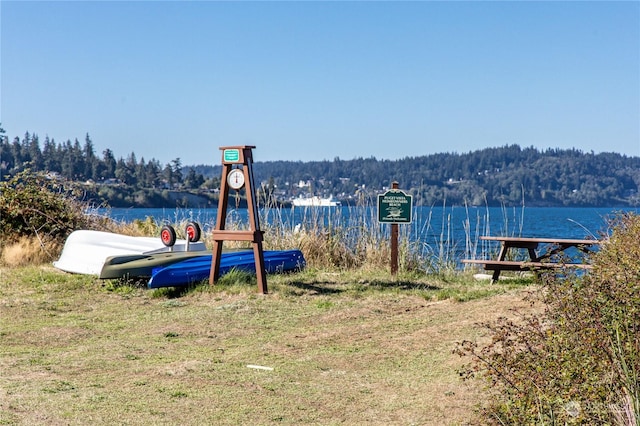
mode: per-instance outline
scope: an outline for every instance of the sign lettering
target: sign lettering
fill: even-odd
[[[223,161],[228,163],[232,163],[239,162],[240,158],[240,154],[239,149],[225,149],[223,152]]]
[[[378,195],[378,221],[382,223],[411,223],[412,219],[412,196],[405,193],[401,190],[397,189],[393,189],[382,194]]]

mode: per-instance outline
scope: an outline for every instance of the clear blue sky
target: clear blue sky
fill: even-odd
[[[156,159],[164,164],[180,157],[183,165],[220,163],[220,146],[255,145],[254,160],[322,160],[364,158],[392,159],[446,152],[464,152],[510,144],[540,148],[566,148],[640,156],[640,2],[239,2],[1,1],[0,121],[9,138],[35,132],[42,142],[47,135],[59,143],[91,136],[98,156],[109,147],[119,159],[135,151],[137,158]]]

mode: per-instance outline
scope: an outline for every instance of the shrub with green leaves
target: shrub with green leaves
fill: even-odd
[[[493,338],[485,347],[469,341],[461,342],[456,351],[462,355],[471,356],[473,361],[460,373],[466,378],[481,376],[487,380],[490,395],[488,404],[482,410],[482,423],[503,424],[607,424],[640,425],[640,243],[640,215],[627,214],[618,216],[611,224],[612,233],[592,259],[593,270],[585,276],[569,275],[560,278],[551,274],[544,276],[541,290],[532,296],[532,300],[544,304],[540,315],[520,316],[515,319],[503,318],[495,324],[485,324]]]
[[[7,181],[0,182],[0,230],[4,241],[13,241],[24,236],[29,237],[33,236],[43,239],[62,239],[74,230],[87,226],[89,218],[84,214],[85,206],[78,201],[79,191],[68,186],[65,182],[50,178],[41,173],[34,173],[26,170],[17,174]]]

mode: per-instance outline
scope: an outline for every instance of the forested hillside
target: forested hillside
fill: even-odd
[[[355,202],[364,197],[371,197],[390,187],[391,182],[398,181],[400,187],[414,196],[414,205],[448,204],[493,205],[563,206],[640,206],[640,158],[611,153],[584,153],[578,150],[540,150],[513,145],[498,148],[488,148],[463,154],[446,153],[406,158],[394,161],[371,158],[309,162],[256,162],[254,168],[257,179],[273,189],[278,196],[293,196],[310,192],[325,196],[332,195]],[[218,176],[221,167],[195,166],[196,171],[206,176]]]
[[[335,196],[348,204],[373,203],[377,195],[390,187],[392,181],[398,181],[401,188],[414,196],[414,205],[463,205],[592,206],[624,207],[640,205],[640,157],[629,157],[614,153],[585,153],[579,150],[544,150],[512,145],[463,153],[444,153],[404,158],[399,160],[379,160],[375,158],[339,159],[309,162],[275,161],[253,163],[260,199],[284,203],[299,195]],[[215,205],[215,193],[219,185],[221,169],[220,164],[183,166],[179,157],[164,165],[154,159],[146,161],[143,153],[131,153],[125,158],[116,158],[108,148],[99,155],[95,153],[91,138],[87,134],[82,144],[77,140],[58,143],[47,137],[41,142],[37,135],[27,133],[10,141],[0,127],[0,179],[4,180],[25,169],[47,172],[59,178],[84,183],[89,196],[113,206],[129,206],[162,207]],[[197,194],[199,197],[185,197],[185,193]]]

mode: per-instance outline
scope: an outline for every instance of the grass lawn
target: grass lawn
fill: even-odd
[[[452,354],[456,342],[466,339],[481,340],[486,337],[476,323],[511,314],[511,309],[531,310],[522,298],[532,280],[494,284],[474,282],[470,276],[453,279],[423,278],[393,278],[386,273],[325,273],[314,270],[292,275],[269,276],[269,295],[258,295],[254,278],[211,288],[205,285],[188,291],[151,290],[85,276],[65,274],[51,267],[0,268],[0,424],[95,425],[311,424],[450,425],[464,424],[473,417],[475,405],[482,400],[480,384],[462,383],[455,369],[467,361]]]

